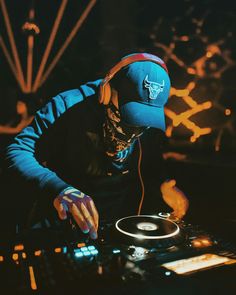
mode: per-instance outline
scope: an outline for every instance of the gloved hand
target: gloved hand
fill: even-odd
[[[68,187],[61,192],[54,200],[53,204],[58,213],[59,218],[63,220],[67,218],[67,212],[71,213],[74,219],[80,228],[84,233],[88,233],[92,239],[97,239],[98,222],[99,218],[98,213],[92,198],[80,191],[72,187]]]
[[[177,182],[173,179],[163,182],[160,187],[163,199],[168,206],[170,206],[173,210],[174,211],[170,214],[175,218],[180,219],[185,215],[187,211],[189,206],[189,202],[187,198],[183,192],[175,186]]]

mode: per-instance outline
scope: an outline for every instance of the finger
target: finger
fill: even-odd
[[[182,198],[180,204],[178,208],[179,210],[179,212],[178,212],[181,217],[182,218],[186,213],[188,209],[189,205],[188,199],[182,194]]]
[[[177,221],[180,219],[176,216],[176,212],[174,211],[173,210],[170,214],[170,219],[173,221]]]
[[[173,215],[177,218],[180,219],[182,219],[186,213],[186,210],[183,208],[180,207],[178,208],[173,211]]]
[[[71,209],[72,210],[70,210],[73,217],[76,222],[80,228],[84,233],[88,233],[89,231],[90,230],[88,225],[83,215],[80,211],[78,207],[74,204],[72,204]]]
[[[92,199],[91,199],[87,201],[86,204],[88,209],[90,213],[93,218],[94,223],[96,231],[98,230],[99,218],[98,212],[94,203]]]
[[[184,203],[184,205],[185,213],[186,213],[189,207],[189,202],[187,198],[186,199]]]
[[[67,217],[66,209],[61,202],[57,199],[55,199],[53,203],[54,206],[58,213],[59,218],[63,220],[65,220]]]
[[[97,232],[93,219],[88,210],[85,206],[84,203],[81,203],[81,210],[90,229],[89,234],[90,232],[90,236],[92,239],[96,239],[97,237]]]
[[[173,214],[176,218],[178,220],[182,219],[184,215],[183,212],[178,211],[174,211]]]
[[[171,218],[170,216],[171,220],[178,222],[176,221],[178,221],[182,219],[183,215],[180,211],[175,210],[175,212],[174,210],[171,214]]]
[[[58,212],[60,219],[65,220],[67,218],[67,214],[66,211],[67,211],[64,205],[61,203],[59,206],[59,211]]]

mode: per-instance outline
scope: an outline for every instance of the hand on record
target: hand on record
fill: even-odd
[[[180,219],[185,215],[187,211],[189,206],[189,202],[187,198],[183,192],[175,186],[177,182],[174,179],[166,181],[160,185],[162,186],[160,187],[163,199],[167,205],[171,207],[174,211],[170,214],[175,218]]]
[[[98,222],[99,218],[98,213],[92,198],[80,191],[72,187],[68,187],[59,194],[54,200],[53,204],[58,213],[59,218],[63,220],[67,218],[67,212],[70,212],[76,222],[80,228],[84,233],[88,233],[92,239],[97,239]]]

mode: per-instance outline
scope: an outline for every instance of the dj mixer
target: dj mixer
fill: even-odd
[[[120,294],[223,294],[236,294],[236,247],[230,243],[216,237],[197,226],[181,221],[173,221],[168,213],[160,213],[154,216],[147,215],[129,216],[112,223],[105,223],[100,226],[97,240],[91,240],[77,229],[68,225],[62,229],[36,229],[23,233],[13,241],[1,244],[0,253],[0,294]]]

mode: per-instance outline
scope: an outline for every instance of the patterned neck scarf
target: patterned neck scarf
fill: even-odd
[[[106,108],[105,118],[105,122],[103,126],[104,143],[106,150],[106,154],[111,157],[115,161],[123,162],[127,158],[131,146],[135,141],[144,131],[147,127],[135,127],[129,126],[121,122],[120,114],[118,109],[111,102]]]

